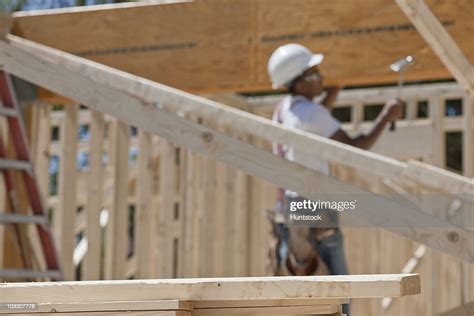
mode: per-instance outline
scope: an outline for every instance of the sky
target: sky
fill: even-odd
[[[29,10],[46,9],[66,7],[75,6],[76,0],[26,0],[25,4],[22,6],[22,10],[26,11]],[[2,2],[2,7],[6,6],[7,11],[10,11],[12,7],[13,7],[22,0],[0,0]],[[114,0],[86,0],[86,5],[89,5],[98,3],[102,4],[103,3],[112,3]]]

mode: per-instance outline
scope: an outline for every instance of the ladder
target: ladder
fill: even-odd
[[[0,224],[9,225],[14,234],[23,265],[23,269],[0,269],[0,279],[24,279],[28,280],[41,279],[62,280],[63,278],[50,228],[46,210],[41,197],[37,180],[35,176],[22,115],[14,89],[10,75],[0,70],[0,94],[2,103],[0,107],[0,116],[6,117],[9,136],[16,156],[15,160],[7,159],[7,151],[0,133],[0,170],[3,174],[6,191],[6,198],[10,207],[10,212],[0,212]],[[34,225],[37,230],[45,263],[46,271],[32,268],[31,252],[26,249],[20,227],[25,224]],[[22,179],[30,208],[33,214],[28,214],[19,207],[17,179]],[[15,172],[20,173],[20,177],[15,177]]]

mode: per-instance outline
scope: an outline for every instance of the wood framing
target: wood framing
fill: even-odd
[[[176,194],[176,182],[175,149],[174,145],[165,139],[160,139],[160,172],[159,176],[160,204],[157,221],[157,233],[159,242],[158,249],[159,256],[167,259],[159,259],[157,264],[158,276],[162,278],[170,278],[174,277],[173,272],[174,267],[170,263],[169,259],[173,257],[173,228],[174,210]]]
[[[75,244],[74,223],[77,205],[76,204],[76,184],[75,180],[77,171],[76,159],[78,120],[78,106],[65,108],[66,117],[61,127],[61,133],[60,140],[65,145],[59,161],[59,191],[62,197],[60,203],[61,207],[54,212],[53,225],[54,225],[55,239],[57,243],[62,265],[63,274],[65,280],[75,280],[75,272],[73,264],[73,253]]]
[[[111,115],[130,124],[159,135],[176,144],[204,154],[213,159],[223,162],[278,185],[298,192],[302,195],[314,199],[320,199],[334,193],[348,195],[367,195],[371,196],[355,215],[368,224],[385,228],[434,248],[470,262],[474,261],[474,233],[420,212],[417,208],[407,204],[402,200],[380,196],[341,182],[289,161],[280,158],[237,139],[211,129],[163,109],[165,105],[173,104],[180,105],[184,108],[191,103],[193,107],[200,107],[205,112],[210,108],[205,100],[102,65],[37,45],[23,41],[23,46],[27,45],[35,47],[28,50],[4,42],[0,43],[0,57],[7,71],[27,80],[74,99],[90,107]],[[235,111],[219,105],[221,116],[225,122],[230,112],[240,120],[232,122],[236,125],[259,128],[274,125],[263,119],[248,115],[246,120]],[[298,133],[293,130],[274,126],[277,134],[287,133],[288,144],[293,145],[295,141],[291,137]],[[315,141],[308,140],[308,144],[317,145]],[[426,227],[418,227],[428,223]]]
[[[134,249],[136,250],[137,262],[137,278],[150,278],[156,275],[156,267],[158,259],[155,252],[157,248],[157,237],[155,233],[157,229],[157,212],[152,206],[152,190],[153,186],[152,153],[152,136],[148,133],[140,131],[138,137],[138,164],[137,187],[136,220],[135,218],[135,244]]]
[[[105,262],[105,279],[122,279],[126,277],[127,268],[125,263],[128,253],[129,240],[128,227],[129,218],[128,191],[128,173],[129,151],[129,126],[119,120],[115,120],[110,127],[110,145],[112,149],[110,153],[109,159],[111,159],[113,185],[111,206],[109,210],[109,220],[106,228],[107,232]]]
[[[140,78],[140,86],[144,89],[142,93],[150,103],[155,104],[157,101],[159,106],[183,116],[191,115],[202,118],[209,124],[213,124],[217,127],[226,128],[234,132],[245,133],[271,141],[287,144],[291,143],[293,147],[309,155],[340,163],[365,171],[393,178],[408,177],[412,180],[429,187],[435,184],[440,185],[440,189],[450,188],[452,194],[468,194],[474,192],[474,186],[471,180],[440,169],[432,174],[436,181],[432,178],[418,177],[418,173],[408,172],[408,165],[400,161],[356,148],[301,130],[286,128],[279,124],[275,124],[264,118],[235,109],[227,107],[215,102]],[[47,58],[55,60],[67,60],[73,58],[84,61],[86,60],[62,53],[14,36],[10,36],[10,42],[17,47],[40,54]],[[133,94],[137,93],[135,85],[122,78],[121,80],[114,80],[113,84],[127,93]],[[96,78],[108,85],[106,78]],[[182,102],[183,96],[187,97],[186,102]],[[89,61],[88,63],[98,65]]]
[[[462,50],[443,25],[433,13],[427,5],[424,0],[395,0],[401,9],[415,26],[420,34],[430,46],[446,67],[463,88],[468,91],[470,95],[474,97],[474,67],[469,60],[464,54]]]
[[[105,122],[102,113],[91,110],[91,120],[89,126],[90,131],[89,160],[88,199],[86,209],[87,224],[85,228],[87,241],[87,251],[84,258],[82,280],[93,280],[100,279],[101,253],[101,238],[100,215],[102,209],[103,187],[103,178],[105,173],[103,169],[104,133]]]
[[[10,32],[13,22],[11,15],[3,11],[0,11],[0,39],[4,40],[7,34],[10,33]]]
[[[439,316],[470,316],[474,314],[474,302],[468,302],[470,303],[462,304],[462,305],[452,309],[439,314]]]
[[[0,310],[0,314],[30,315],[37,313],[50,316],[61,314],[88,315],[185,316],[223,316],[300,315],[304,314],[342,316],[342,304],[348,303],[350,298],[368,298],[385,296],[398,297],[420,294],[420,275],[410,274],[398,275],[365,275],[318,277],[282,277],[190,279],[119,281],[35,283],[18,283],[14,285],[0,285],[0,301],[5,306]],[[16,303],[4,303],[14,298]]]
[[[401,297],[420,293],[420,277],[416,274],[389,274],[381,275],[314,276],[302,277],[260,277],[238,278],[206,278],[139,280],[94,281],[72,282],[8,283],[0,284],[0,303],[29,303],[33,301],[38,303],[47,302],[64,303],[86,301],[90,303],[97,302],[161,300],[219,301],[234,300],[276,300],[280,299],[357,298]]]
[[[406,73],[407,80],[431,80],[451,77],[450,73],[446,70],[399,9],[393,0],[358,0],[342,5],[329,1],[311,0],[301,1],[296,5],[285,0],[199,0],[187,3],[174,3],[162,5],[121,5],[90,8],[81,8],[15,13],[13,34],[159,82],[191,92],[242,91],[259,91],[270,88],[266,65],[271,52],[278,46],[291,42],[300,43],[315,51],[323,52],[326,56],[322,69],[329,85],[336,83],[348,85],[397,82],[397,74],[390,71],[389,65],[402,56],[410,54],[416,58],[418,64]],[[429,4],[469,57],[474,55],[474,49],[471,44],[471,35],[474,28],[470,14],[474,8],[474,4],[468,0],[460,0],[443,2],[430,0]]]

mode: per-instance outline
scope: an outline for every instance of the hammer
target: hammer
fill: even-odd
[[[401,90],[403,85],[404,77],[404,72],[406,67],[414,62],[414,58],[411,56],[407,56],[403,58],[398,60],[392,64],[390,65],[390,69],[395,72],[399,73],[399,77],[397,91],[397,98],[401,98]],[[395,121],[392,121],[390,127],[390,131],[394,131],[396,128]]]

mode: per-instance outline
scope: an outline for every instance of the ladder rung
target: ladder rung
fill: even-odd
[[[30,171],[32,170],[32,166],[30,162],[28,161],[12,160],[0,158],[0,169],[12,169],[17,170]]]
[[[0,107],[0,116],[15,117],[17,116],[17,112],[16,110],[12,108]]]
[[[12,214],[10,213],[0,213],[0,223],[5,224],[40,224],[44,225],[48,224],[48,220],[45,216],[37,215]]]
[[[60,271],[56,270],[51,270],[45,271],[25,269],[0,269],[0,278],[9,279],[27,279],[42,278],[61,279],[62,275]]]

